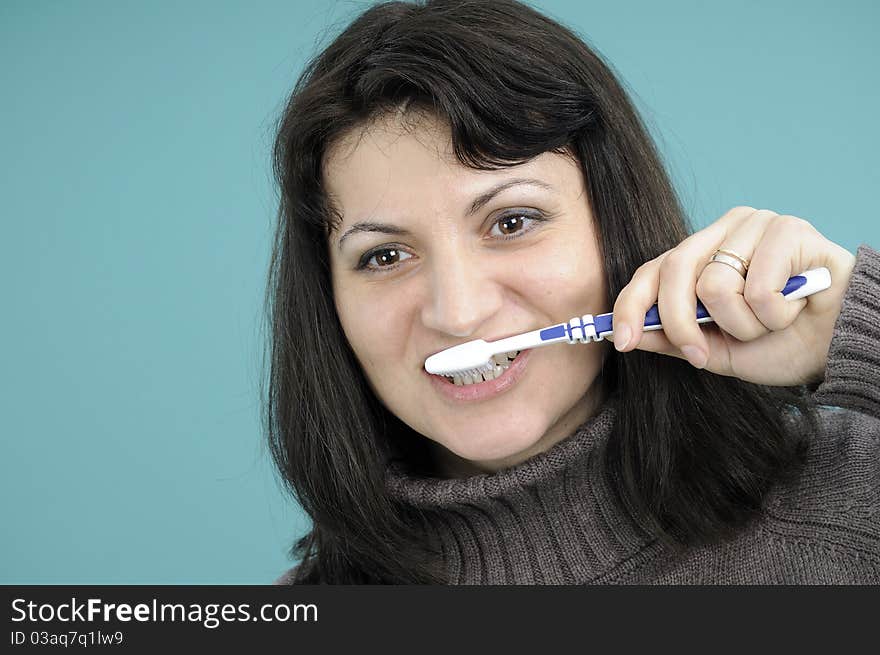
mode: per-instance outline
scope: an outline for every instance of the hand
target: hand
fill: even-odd
[[[628,352],[636,348],[686,359],[693,365],[721,375],[732,376],[757,384],[791,386],[822,381],[833,331],[856,259],[853,254],[822,236],[813,226],[800,218],[747,207],[736,207],[707,227],[691,235],[674,248],[640,266],[616,299],[613,310],[614,336],[609,338],[620,352]],[[831,274],[831,287],[806,298],[787,301],[780,292],[789,277],[819,266],[827,267]],[[707,263],[717,249],[731,250],[750,262],[745,279],[734,267],[718,262]],[[644,315],[656,301],[664,330],[642,332]],[[715,323],[696,324],[696,298],[703,303]]]

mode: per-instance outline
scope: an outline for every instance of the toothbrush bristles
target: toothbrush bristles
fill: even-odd
[[[471,369],[450,371],[445,374],[448,377],[452,377],[469,375],[474,376],[481,375],[494,369],[494,364],[491,362],[486,362],[485,364]]]
[[[491,345],[482,340],[474,340],[445,350],[428,357],[425,363],[425,370],[429,373],[448,377],[469,376],[478,377],[491,372],[499,365],[505,366],[504,362],[511,361],[520,351],[515,351],[511,353],[497,353]],[[502,360],[495,361],[499,356],[504,354],[508,356]]]

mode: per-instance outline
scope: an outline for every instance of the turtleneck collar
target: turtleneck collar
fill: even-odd
[[[417,510],[424,519],[424,535],[441,557],[449,582],[466,584],[571,583],[599,581],[621,567],[647,556],[654,547],[622,509],[606,481],[599,455],[612,430],[616,411],[609,403],[568,437],[546,451],[506,470],[459,479],[443,479],[414,475],[401,460],[390,463],[385,482],[392,499]]]

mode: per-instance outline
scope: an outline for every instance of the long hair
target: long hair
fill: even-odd
[[[322,180],[322,160],[333,141],[401,106],[425,108],[448,123],[455,155],[462,164],[481,170],[516,165],[548,151],[575,153],[580,164],[597,224],[611,304],[639,265],[680,243],[691,229],[652,141],[620,83],[602,59],[569,29],[515,0],[432,0],[425,2],[386,2],[367,9],[305,67],[280,118],[273,155],[280,202],[266,297],[270,328],[264,417],[271,454],[285,484],[311,518],[314,526],[290,551],[301,560],[296,579],[303,582],[351,583],[372,582],[410,583],[443,581],[418,533],[419,518],[390,499],[383,486],[386,461],[393,443],[415,459],[423,456],[418,439],[399,439],[402,425],[373,394],[341,328],[334,309],[326,237],[336,215]],[[675,547],[717,542],[755,517],[770,486],[797,468],[817,419],[805,387],[769,388],[701,371],[678,359],[637,350],[623,356],[611,350],[602,373],[603,393],[616,408],[617,419],[604,454],[605,469],[622,505],[651,535]],[[792,430],[792,417],[804,424]]]

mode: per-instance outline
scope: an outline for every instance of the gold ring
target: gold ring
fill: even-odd
[[[721,253],[726,254],[735,258],[739,260],[747,271],[750,264],[749,260],[744,258],[735,252],[731,250],[725,249],[716,250],[716,253]]]
[[[731,256],[725,252],[718,250],[712,256],[706,265],[716,262],[725,264],[731,267],[739,273],[744,279],[746,276],[747,268],[739,257]]]

